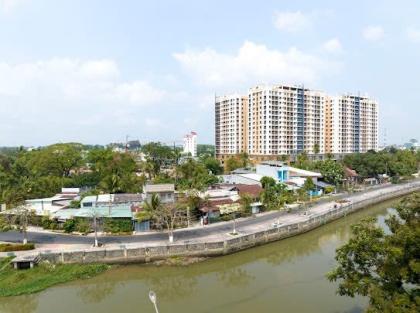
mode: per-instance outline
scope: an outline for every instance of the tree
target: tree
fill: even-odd
[[[315,189],[316,187],[312,179],[313,178],[307,177],[302,188],[307,192],[309,192]]]
[[[185,207],[178,205],[174,203],[170,203],[166,204],[162,204],[154,211],[153,216],[156,222],[156,224],[161,225],[168,230],[169,241],[171,244],[174,240],[173,232],[176,226],[182,222],[182,220],[186,218],[185,211]]]
[[[27,232],[28,222],[31,215],[33,215],[33,212],[30,212],[28,208],[23,204],[15,208],[12,213],[13,214],[15,218],[14,220],[14,224],[17,225],[17,229],[23,234],[22,244],[27,244],[28,240],[27,236]]]
[[[324,161],[321,161],[317,167],[318,167],[322,175],[326,182],[336,185],[340,184],[342,181],[344,177],[344,170],[343,166],[339,163],[333,160],[329,159],[328,159]]]
[[[310,165],[311,163],[309,160],[306,152],[302,152],[298,154],[295,164],[296,167],[303,169],[310,169]]]
[[[240,196],[240,203],[242,207],[242,212],[244,212],[246,214],[250,214],[252,213],[252,209],[251,204],[252,204],[254,199],[252,197],[250,194],[245,193]]]
[[[202,161],[202,162],[208,171],[215,175],[219,175],[223,174],[223,168],[219,161],[216,158],[212,157],[205,157]]]
[[[229,173],[236,169],[241,168],[242,164],[242,163],[238,158],[234,157],[231,157],[227,159],[225,163],[225,170],[228,174]]]
[[[320,150],[320,145],[317,143],[315,143],[313,147],[314,154],[319,154]]]
[[[202,164],[192,159],[189,159],[184,163],[177,168],[177,175],[179,178],[177,183],[180,189],[194,189],[201,190],[205,189],[209,185],[217,183],[219,181],[217,177],[213,174],[209,172],[207,168]]]
[[[274,178],[267,176],[263,176],[260,181],[261,184],[263,189],[265,189],[269,187],[272,187],[276,185],[276,180]]]
[[[140,178],[136,176],[136,164],[131,154],[115,152],[109,149],[104,150],[102,149],[95,149],[90,151],[88,157],[91,169],[99,175],[99,183],[97,187],[102,191],[108,193],[140,192],[140,186],[139,182]]]
[[[142,146],[142,151],[146,156],[146,160],[153,165],[153,174],[154,176],[159,174],[164,164],[169,164],[174,163],[174,153],[171,147],[164,145],[159,142],[151,142]]]
[[[239,154],[239,158],[241,165],[241,167],[246,168],[248,166],[249,162],[249,157],[248,153],[244,152],[242,152]]]
[[[361,222],[351,227],[352,237],[347,243],[336,251],[336,259],[339,265],[326,276],[331,281],[339,281],[338,294],[352,297],[359,295],[369,297],[369,305],[367,312],[377,313],[400,312],[420,312],[420,291],[419,287],[420,279],[420,193],[417,192],[405,197],[397,207],[397,214],[385,219],[390,232],[386,232],[376,224],[376,220],[372,218],[365,219]]]

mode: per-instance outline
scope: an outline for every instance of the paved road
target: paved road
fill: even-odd
[[[236,224],[238,231],[245,234],[269,228],[272,223],[280,218],[282,224],[285,225],[306,220],[309,217],[302,215],[302,212],[298,212],[286,214],[283,212],[267,212],[259,215],[253,218],[238,219]],[[177,230],[174,237],[176,241],[201,241],[213,239],[223,236],[232,231],[233,222],[222,222],[208,226]],[[88,236],[70,235],[31,231],[33,232],[28,232],[28,240],[46,247],[58,245],[90,245],[93,241],[93,236]],[[157,232],[131,236],[100,236],[99,241],[105,244],[155,243],[160,242],[167,242],[168,236],[166,233]],[[357,202],[366,199],[370,197],[388,192],[404,187],[400,185],[390,185],[344,197],[350,201]],[[0,233],[0,241],[13,242],[18,242],[22,240],[22,234],[15,231]],[[311,214],[320,214],[333,208],[333,203],[329,202],[323,202],[313,206],[309,210]],[[420,186],[420,180],[410,184]]]

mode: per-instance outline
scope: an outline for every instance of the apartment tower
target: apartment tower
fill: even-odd
[[[275,86],[257,86],[249,90],[248,95],[249,110],[248,119],[248,153],[257,160],[272,159],[280,155],[284,155],[297,154],[304,151],[308,153],[324,153],[324,117],[325,95],[321,92],[294,86],[277,85]]]
[[[341,95],[339,96],[328,97],[326,105],[326,139],[325,146],[326,148],[325,153],[337,153],[341,154],[358,152],[362,153],[371,150],[378,150],[378,104],[376,100],[364,96],[356,95]]]
[[[250,88],[246,97],[238,94],[216,97],[215,113],[216,127],[216,156],[222,161],[227,158],[242,152],[248,153],[252,159],[258,161],[275,159],[283,155],[293,155],[305,152],[309,154],[342,153],[366,152],[371,149],[377,150],[378,138],[378,103],[371,98],[352,95],[330,96],[323,92],[309,89],[299,86],[278,85],[268,86],[263,85]]]
[[[248,138],[248,98],[249,97],[237,94],[232,95],[216,97],[215,102],[215,130],[216,152],[216,156],[222,160],[233,155],[236,155],[242,152],[247,152]]]

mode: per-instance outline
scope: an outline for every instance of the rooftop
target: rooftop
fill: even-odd
[[[173,184],[147,184],[149,185],[145,185],[143,189],[145,193],[151,193],[168,192],[174,192],[175,190],[175,185]]]

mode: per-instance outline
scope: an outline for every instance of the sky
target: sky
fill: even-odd
[[[199,143],[214,143],[214,96],[234,92],[246,93],[249,88],[257,84],[300,84],[332,94],[355,93],[367,94],[379,101],[379,144],[383,143],[386,131],[386,144],[403,143],[414,137],[420,140],[420,2],[415,0],[387,1],[288,1],[150,0],[0,0],[0,146],[37,146],[60,142],[78,142],[96,144],[125,141],[126,136],[145,142],[151,140],[167,143],[180,143],[184,134],[192,130],[198,131]]]

